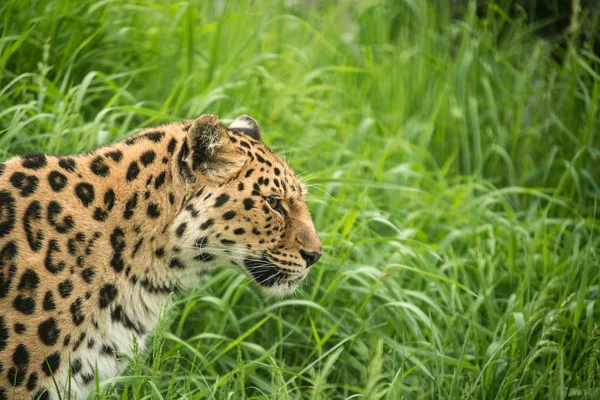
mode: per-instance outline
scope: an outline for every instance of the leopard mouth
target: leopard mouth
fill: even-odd
[[[303,278],[294,276],[269,261],[265,258],[260,259],[248,259],[244,260],[244,265],[253,280],[260,286],[267,288],[272,288],[280,286],[292,287],[298,284]]]

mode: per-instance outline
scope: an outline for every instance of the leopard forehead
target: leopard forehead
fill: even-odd
[[[308,246],[318,249],[320,245],[304,200],[305,188],[288,164],[263,144],[252,123],[239,124],[225,130],[232,153],[227,157],[214,156],[214,166],[207,165],[206,158],[199,161],[192,154],[200,147],[189,144],[189,134],[194,121],[187,120],[148,129],[117,143],[83,154],[59,157],[40,154],[23,155],[0,164],[0,360],[0,399],[11,393],[38,398],[57,398],[53,382],[60,382],[59,391],[70,373],[69,388],[83,399],[92,388],[97,367],[101,379],[111,378],[126,366],[116,353],[131,351],[133,336],[143,347],[145,336],[154,329],[163,303],[170,292],[190,285],[219,265],[230,264],[244,271],[257,283],[272,287],[292,286],[308,272],[302,251]]]

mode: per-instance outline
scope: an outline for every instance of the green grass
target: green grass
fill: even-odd
[[[126,375],[101,384],[95,398],[171,399],[304,398],[431,399],[598,398],[600,383],[599,283],[600,215],[600,59],[592,52],[594,38],[583,40],[582,33],[597,26],[598,15],[580,14],[561,38],[542,39],[532,32],[549,21],[528,22],[523,14],[508,18],[505,7],[492,5],[479,17],[472,6],[459,13],[442,1],[182,1],[5,0],[0,6],[0,160],[32,150],[61,154],[86,150],[122,137],[134,129],[214,112],[226,121],[246,112],[260,121],[266,142],[282,155],[312,185],[308,201],[326,252],[297,296],[282,301],[266,298],[243,277],[225,268],[189,293],[175,296],[176,311],[164,319],[148,354],[134,359]]]

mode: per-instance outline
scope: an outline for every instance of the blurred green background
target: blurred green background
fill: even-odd
[[[284,157],[310,186],[309,204],[326,252],[297,296],[283,300],[266,298],[245,278],[225,268],[197,288],[174,298],[177,308],[159,327],[148,354],[136,356],[124,376],[99,384],[93,398],[283,399],[378,398],[391,399],[600,398],[599,291],[600,64],[599,10],[593,1],[498,1],[384,0],[178,1],[4,0],[0,5],[0,160],[31,150],[67,155],[120,139],[136,129],[213,112],[226,121],[247,113],[261,122],[265,142]]]

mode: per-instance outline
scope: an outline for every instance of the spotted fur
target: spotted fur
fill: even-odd
[[[85,154],[62,157],[33,154],[13,158],[0,165],[0,400],[10,398],[58,399],[54,381],[62,393],[85,398],[92,388],[97,367],[100,380],[118,375],[126,367],[116,353],[130,353],[134,338],[142,345],[155,327],[161,309],[170,293],[192,286],[203,276],[219,266],[228,265],[241,270],[266,290],[276,293],[292,292],[321,254],[321,246],[304,199],[304,188],[291,169],[262,143],[260,129],[251,117],[241,116],[227,128],[213,115],[204,115],[195,120],[178,122],[144,131],[123,141]]]

